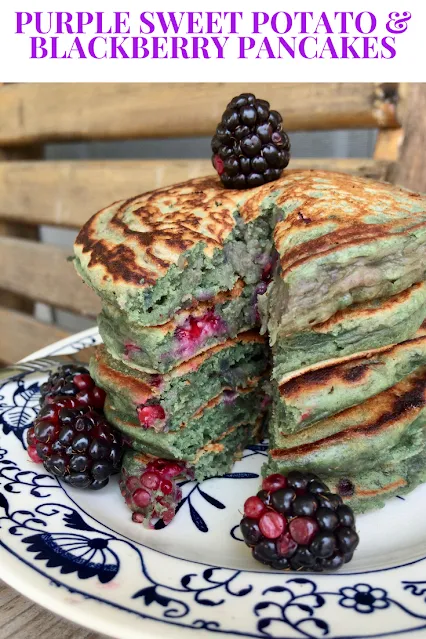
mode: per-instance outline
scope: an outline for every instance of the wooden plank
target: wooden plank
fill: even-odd
[[[0,298],[3,306],[26,312],[32,314],[34,309],[34,303],[30,299],[26,298],[21,295],[11,291],[1,290],[1,283],[0,286]],[[34,239],[38,239],[38,228],[27,224],[12,223],[0,221],[0,238],[4,236],[21,237],[26,237]]]
[[[400,149],[404,135],[402,127],[397,129],[384,129],[379,131],[377,138],[373,157],[375,160],[388,161],[394,162],[398,160]]]
[[[0,288],[9,291],[15,292],[35,300],[88,316],[96,316],[100,309],[100,305],[95,294],[88,286],[84,284],[75,271],[73,265],[67,259],[72,253],[72,249],[65,249],[51,245],[14,238],[0,237]]]
[[[135,194],[211,173],[212,169],[210,160],[165,160],[143,161],[121,160],[119,161],[76,161],[0,163],[0,216],[15,222],[26,222],[71,227],[79,227],[96,211],[116,200],[129,197]],[[322,159],[295,159],[291,161],[290,168],[314,168],[341,171],[371,177],[377,179],[386,179],[389,163],[364,158],[346,159],[324,158]]]
[[[107,639],[105,635],[101,635],[88,629],[75,625],[71,622],[59,617],[29,600],[8,586],[4,582],[0,582],[0,639],[28,639],[40,636],[44,639],[86,639]]]
[[[38,239],[39,235],[39,229],[32,224],[24,223],[18,224],[11,222],[0,221],[0,236],[11,236],[24,237],[32,239]],[[32,314],[34,310],[34,305],[32,301],[12,291],[0,291],[0,294],[3,306],[26,312]],[[0,149],[0,160],[12,162],[25,158],[32,159],[41,158],[41,148],[37,145],[27,148],[25,147],[7,150]]]
[[[0,87],[0,144],[7,145],[23,144],[34,141],[106,139],[212,135],[224,109],[232,97],[248,89],[245,84],[213,83],[99,83],[57,84],[13,84]],[[282,113],[286,131],[370,127],[391,127],[397,125],[395,110],[397,86],[367,83],[259,83],[253,86],[257,96],[268,99],[274,108]]]
[[[403,140],[400,148],[399,159],[393,167],[391,174],[392,181],[417,191],[426,192],[426,164],[425,159],[426,137],[426,83],[415,83],[402,86],[402,99],[399,108],[404,134]]]
[[[55,326],[39,322],[26,314],[0,307],[0,361],[7,363],[15,362],[22,358],[39,349],[67,336],[69,333]]]

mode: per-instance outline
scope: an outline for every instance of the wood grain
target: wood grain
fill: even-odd
[[[1,290],[1,283],[0,286],[0,302],[2,306],[32,314],[34,309],[34,305],[33,301],[20,295],[10,290]],[[39,235],[37,227],[26,224],[13,223],[0,221],[0,238],[9,236],[14,237],[18,236],[23,237],[28,237],[37,240]]]
[[[43,302],[60,308],[95,317],[101,308],[96,295],[88,286],[83,283],[69,260],[72,250],[41,243],[6,237],[0,237],[0,288],[18,293],[31,299]]]
[[[12,236],[25,237],[33,239],[38,239],[39,235],[39,229],[31,223],[23,223],[17,224],[13,222],[0,221],[0,236]],[[1,304],[5,307],[23,311],[28,313],[32,313],[34,309],[34,305],[32,301],[10,291],[0,291]],[[8,163],[25,158],[40,158],[41,154],[40,148],[37,144],[31,149],[24,148],[10,149],[0,149],[0,161],[8,161]]]
[[[95,212],[114,201],[167,185],[208,174],[212,172],[210,160],[116,160],[112,161],[77,161],[0,163],[0,216],[15,222],[28,222],[78,228]],[[314,168],[341,171],[371,177],[379,180],[386,179],[390,163],[363,158],[359,159],[325,159],[295,159],[291,161],[291,168]]]
[[[105,635],[99,634],[83,628],[61,618],[57,616],[27,599],[5,584],[0,580],[0,639],[33,639],[38,636],[44,639],[106,639]]]
[[[69,333],[55,326],[39,322],[26,314],[0,307],[0,362],[8,363],[12,363],[43,347],[55,342],[69,335]]]
[[[26,144],[33,141],[107,139],[212,135],[214,129],[231,97],[248,89],[245,84],[213,83],[125,83],[98,83],[48,84],[13,84],[0,86],[0,145]],[[394,94],[373,83],[260,83],[252,86],[256,94],[270,101],[274,108],[282,113],[286,131],[370,127],[388,128],[397,125]]]
[[[426,164],[425,160],[426,138],[426,84],[411,84],[402,86],[401,102],[399,106],[399,112],[403,127],[404,135],[399,154],[399,159],[392,169],[391,174],[392,181],[415,190],[426,192]]]

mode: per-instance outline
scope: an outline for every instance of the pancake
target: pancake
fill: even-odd
[[[281,433],[292,433],[305,428],[312,424],[353,406],[357,405],[391,387],[399,382],[419,368],[426,365],[426,323],[425,321],[413,339],[370,352],[364,356],[351,358],[346,362],[344,358],[339,363],[312,370],[281,384],[276,395],[272,428],[276,428]],[[281,439],[282,435],[275,438],[278,443]]]
[[[208,300],[192,304],[189,308],[178,311],[173,318],[164,324],[157,326],[146,327],[130,322],[124,312],[112,304],[104,303],[102,311],[98,318],[99,331],[108,350],[114,357],[146,371],[164,373],[217,344],[222,343],[242,332],[255,326],[256,322],[255,304],[256,300],[255,287],[246,285],[239,279],[231,291],[222,292]]]
[[[280,338],[273,347],[274,363],[273,377],[282,385],[294,377],[325,366],[332,365],[349,356],[357,356],[375,349],[408,340],[414,336],[426,317],[426,282],[421,282],[388,299],[381,299],[353,306],[337,313],[326,322],[314,326],[309,330]]]
[[[268,471],[285,473],[293,469],[313,472],[325,477],[377,469],[382,465],[396,465],[416,455],[423,446],[426,421],[426,367],[422,367],[392,387],[360,404],[319,422],[293,435],[271,431]]]
[[[426,470],[424,462],[425,452],[423,448],[421,453],[414,456],[409,459],[394,466],[390,465],[374,470],[350,476],[335,477],[327,482],[332,492],[342,493],[342,499],[358,513],[362,513],[383,507],[390,498],[407,494],[420,484],[426,481]]]
[[[161,408],[164,414],[163,418],[153,422],[152,426],[156,431],[179,430],[181,424],[210,400],[222,393],[227,392],[230,399],[234,390],[254,387],[266,372],[269,364],[264,337],[253,331],[248,331],[195,357],[164,375],[153,375],[133,369],[110,356],[104,346],[98,347],[90,365],[90,371],[97,384],[104,389],[113,405],[128,419],[138,423],[138,410],[147,407]]]
[[[108,397],[105,404],[105,413],[109,421],[124,434],[132,449],[162,458],[186,461],[191,464],[197,462],[200,450],[241,426],[248,427],[253,431],[264,413],[262,406],[263,395],[256,389],[246,389],[241,391],[233,397],[232,402],[228,401],[226,394],[221,394],[209,402],[182,424],[178,431],[162,432],[156,432],[152,429],[143,428],[134,420],[130,420],[118,411]]]
[[[258,425],[243,424],[230,427],[222,436],[199,449],[186,464],[193,471],[195,481],[201,481],[211,477],[220,476],[230,472],[235,461],[241,458],[244,448],[251,443],[257,441],[257,431]],[[146,467],[147,463],[155,459],[155,455],[144,453],[140,451],[128,450],[123,457],[122,470],[122,476],[126,477],[134,475],[139,476]]]
[[[425,279],[426,271],[425,251],[426,243],[426,197],[398,187],[344,174],[305,170],[285,173],[279,183],[281,194],[275,202],[279,212],[274,232],[274,243],[279,255],[279,270],[265,295],[259,299],[272,345],[279,335],[289,335],[326,321],[337,312],[355,303],[362,303],[373,299],[390,297]]]
[[[222,187],[218,178],[208,177],[196,179],[117,202],[95,214],[82,228],[75,242],[75,266],[86,283],[93,287],[103,300],[120,308],[130,321],[145,326],[155,326],[168,321],[178,310],[195,301],[201,301],[222,291],[231,290],[240,277],[248,284],[255,284],[260,280],[262,270],[269,257],[272,243],[271,212],[273,201],[268,195],[280,185],[266,185],[262,188],[242,191],[228,190]]]

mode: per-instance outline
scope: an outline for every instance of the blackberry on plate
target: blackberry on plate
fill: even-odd
[[[319,572],[335,570],[351,560],[359,541],[355,528],[355,518],[352,509],[343,503],[339,495],[330,493],[329,487],[313,474],[294,471],[285,476],[279,473],[270,475],[263,480],[261,491],[247,499],[244,505],[244,516],[240,523],[240,529],[246,545],[250,547],[254,558],[264,564],[278,570],[311,571]]]
[[[271,110],[269,102],[256,98],[252,93],[244,93],[231,100],[222,116],[211,142],[213,166],[219,175],[225,188],[241,189],[257,187],[277,179],[290,162],[290,142],[288,136],[282,129],[282,117],[277,111]]]
[[[101,388],[97,387],[88,370],[84,367],[73,365],[64,365],[55,370],[49,377],[47,381],[40,386],[41,399],[40,404],[54,402],[58,397],[69,398],[73,400],[69,403],[69,407],[85,406],[90,406],[97,409],[102,409],[105,401],[105,393]]]
[[[75,487],[88,488],[95,490],[102,488],[107,484],[111,475],[119,471],[122,454],[121,436],[110,425],[102,414],[88,406],[76,408],[69,405],[70,398],[60,398],[44,405],[38,415],[34,423],[27,431],[28,454],[34,462],[42,462],[47,471]]]
[[[122,457],[122,438],[105,419],[102,411],[105,400],[105,392],[97,386],[85,367],[65,364],[53,372],[41,387],[41,408],[36,419],[27,432],[28,453],[33,462],[44,464],[47,471],[75,487],[98,489],[102,488],[108,483],[110,475],[119,471]]]
[[[129,509],[133,511],[132,519],[136,523],[143,523],[146,527],[153,528],[158,521],[162,520],[165,525],[169,524],[175,516],[176,508],[182,497],[182,492],[177,482],[187,479],[192,479],[192,474],[184,462],[175,461],[158,458],[154,458],[138,469],[137,474],[130,474],[123,468],[120,481],[121,492]]]

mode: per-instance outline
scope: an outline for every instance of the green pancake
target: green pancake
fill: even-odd
[[[273,377],[281,385],[293,378],[311,370],[338,363],[341,359],[407,340],[414,336],[426,317],[426,282],[413,285],[408,289],[388,299],[381,299],[353,306],[337,313],[326,322],[314,326],[308,330],[280,338],[273,347],[274,363]]]
[[[306,330],[312,326],[326,321],[337,312],[354,304],[392,296],[426,278],[426,197],[398,187],[344,174],[305,170],[285,173],[280,181],[281,195],[276,199],[277,223],[274,229],[274,245],[279,255],[279,269],[267,291],[260,299],[264,317],[264,325],[268,327],[271,344],[275,343],[278,337]]]
[[[224,394],[213,399],[182,424],[178,431],[171,432],[156,432],[152,429],[142,428],[136,419],[130,419],[119,411],[108,397],[105,404],[105,413],[108,419],[120,432],[124,434],[133,449],[147,454],[166,459],[182,460],[192,464],[198,459],[199,450],[220,439],[226,434],[238,430],[240,426],[250,427],[252,433],[258,424],[263,412],[262,405],[263,395],[257,390],[246,390],[239,393],[230,404]],[[234,435],[238,440],[240,435]]]
[[[362,513],[383,507],[390,498],[404,495],[415,489],[418,485],[426,481],[425,451],[423,448],[420,453],[407,460],[394,465],[390,465],[355,475],[330,478],[327,481],[331,491],[339,493],[339,490],[344,493],[349,489],[350,494],[343,494],[342,499],[358,513]]]
[[[341,360],[339,363],[318,368],[291,379],[278,387],[274,404],[274,414],[270,427],[280,433],[290,434],[306,428],[312,424],[353,406],[357,405],[393,386],[422,366],[426,366],[426,321],[412,339],[402,343],[373,351],[364,356]],[[276,442],[285,444],[285,436],[277,434],[275,438]]]
[[[253,442],[257,441],[257,426],[243,424],[230,428],[223,436],[199,449],[188,462],[189,468],[193,470],[195,481],[202,481],[211,477],[221,476],[231,471],[234,462],[240,459],[246,446]],[[148,462],[154,460],[156,455],[148,454],[134,450],[128,450],[124,456],[122,466],[122,473],[125,477],[134,475],[138,476],[145,469]]]
[[[124,418],[138,422],[138,409],[154,407],[164,410],[164,417],[153,422],[153,429],[159,431],[179,431],[182,423],[213,398],[222,393],[226,393],[230,402],[234,391],[255,387],[268,369],[268,358],[265,341],[260,335],[253,331],[248,331],[231,340],[210,349],[164,375],[151,375],[134,369],[111,357],[103,346],[98,347],[90,365],[90,371],[97,384],[105,390],[110,401]]]
[[[277,429],[270,432],[270,445],[268,466],[265,472],[287,472],[293,469],[313,472],[325,477],[374,470],[383,465],[396,465],[416,455],[423,446],[426,421],[426,367],[422,367],[392,387],[360,404],[319,422],[293,435],[286,435]]]
[[[232,290],[219,293],[211,299],[193,304],[189,308],[178,311],[172,319],[162,325],[146,327],[129,321],[125,313],[115,305],[104,303],[102,311],[98,318],[99,331],[108,350],[114,357],[146,371],[164,373],[170,371],[183,362],[216,345],[224,342],[242,332],[255,326],[256,322],[254,286],[244,285],[243,280],[238,280]]]
[[[206,177],[171,186],[115,203],[96,214],[83,226],[75,242],[75,266],[82,277],[101,297],[104,301],[121,309],[129,322],[144,326],[156,326],[169,320],[181,308],[212,297],[221,291],[231,290],[239,278],[251,286],[260,280],[262,270],[269,258],[272,244],[271,212],[274,200],[270,193],[279,189],[279,184],[243,191],[228,190],[222,187],[218,178]]]

